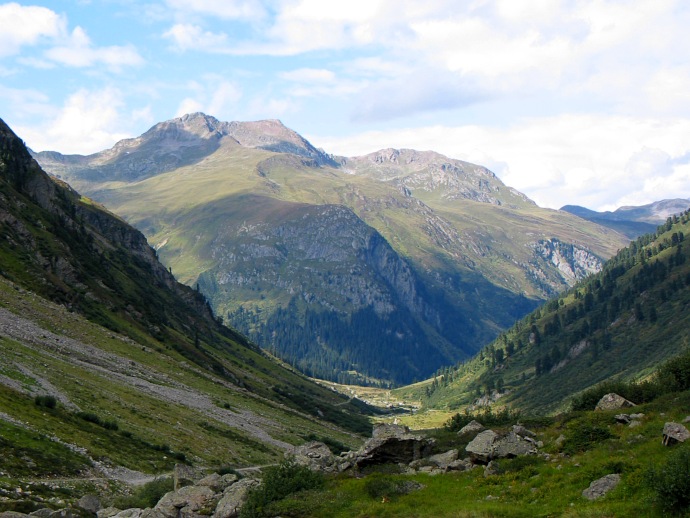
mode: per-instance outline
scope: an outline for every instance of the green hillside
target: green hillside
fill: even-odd
[[[0,357],[0,448],[3,452],[2,471],[17,476],[67,476],[88,472],[101,476],[110,469],[128,468],[148,475],[168,471],[175,462],[237,467],[269,463],[281,458],[285,450],[314,436],[352,445],[370,430],[367,407],[319,386],[273,359],[232,329],[221,325],[200,293],[177,282],[159,261],[141,233],[67,187],[50,179],[38,166],[17,136],[0,120]]]
[[[455,369],[444,369],[436,378],[413,387],[401,389],[400,393],[419,396],[428,408],[452,409],[474,404],[508,406],[530,412],[552,412],[566,408],[571,397],[596,384],[606,381],[644,380],[663,361],[690,348],[690,259],[690,242],[686,237],[690,231],[690,211],[671,218],[654,233],[640,237],[607,262],[600,273],[591,276],[521,320],[481,351],[477,357]]]

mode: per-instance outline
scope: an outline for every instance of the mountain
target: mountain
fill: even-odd
[[[500,332],[542,302],[600,267],[603,261],[628,242],[622,235],[564,212],[541,209],[522,194],[506,186],[488,169],[429,151],[387,149],[361,157],[337,157],[321,151],[278,121],[224,122],[203,114],[192,114],[155,125],[142,136],[120,142],[111,149],[88,156],[66,156],[51,151],[34,154],[45,169],[101,203],[144,232],[162,260],[181,281],[202,291],[218,314],[266,349],[313,376],[343,381],[405,383],[427,377],[438,368],[471,356]]]
[[[690,199],[673,199],[659,201],[641,206],[625,206],[612,211],[599,212],[575,205],[567,205],[559,209],[578,216],[582,218],[611,228],[627,236],[631,239],[635,239],[643,234],[655,232],[657,226],[663,223],[668,217],[686,210],[690,205]]]
[[[235,331],[220,324],[203,295],[176,281],[140,232],[61,182],[45,174],[10,128],[0,120],[0,356],[0,453],[4,478],[88,475],[98,477],[168,472],[176,462],[237,467],[276,462],[286,450],[316,436],[347,444],[358,444],[360,433],[369,433],[368,408],[321,387],[272,358]]]
[[[687,354],[690,338],[690,210],[671,217],[652,234],[639,237],[605,264],[601,272],[588,277],[521,320],[485,348],[477,357],[455,369],[446,369],[435,378],[417,386],[400,390],[409,396],[415,394],[425,400],[427,408],[450,409],[468,405],[497,403],[532,412],[564,410],[572,397],[601,382],[645,380],[661,363],[682,353]]]

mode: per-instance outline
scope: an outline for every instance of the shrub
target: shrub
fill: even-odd
[[[369,476],[365,481],[364,486],[365,492],[372,498],[377,499],[394,497],[406,493],[407,489],[405,481],[394,479],[387,475],[375,474]]]
[[[34,401],[37,406],[42,407],[53,409],[57,407],[57,400],[54,396],[50,395],[39,395],[35,397]]]
[[[505,426],[517,423],[520,418],[520,412],[516,410],[515,411],[505,408],[494,412],[491,407],[487,407],[482,411],[472,413],[467,408],[463,414],[458,413],[451,417],[444,425],[448,430],[457,432],[473,420],[477,420],[487,427],[498,426]]]
[[[114,503],[115,506],[122,509],[141,508],[141,509],[154,507],[161,498],[167,493],[173,490],[173,479],[168,477],[161,477],[145,484],[137,489],[131,496],[118,498]]]
[[[565,434],[566,439],[563,445],[563,452],[571,455],[580,452],[586,451],[600,442],[613,437],[608,428],[600,426],[596,423],[588,421],[578,421],[570,424],[572,424]]]
[[[646,484],[655,494],[657,503],[662,509],[675,513],[680,513],[690,508],[690,450],[686,447],[671,453],[665,463],[657,468],[650,468],[645,475]]]
[[[261,485],[250,491],[247,500],[240,513],[241,518],[252,518],[265,516],[269,504],[281,500],[290,495],[301,491],[321,488],[324,484],[323,474],[311,471],[308,467],[297,464],[294,460],[289,459],[276,466],[272,466],[265,469]]]

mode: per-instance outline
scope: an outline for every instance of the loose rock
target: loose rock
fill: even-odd
[[[590,500],[595,500],[603,496],[616,487],[620,482],[621,478],[619,474],[609,474],[591,483],[589,487],[582,492],[582,496]]]

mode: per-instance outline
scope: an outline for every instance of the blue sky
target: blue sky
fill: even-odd
[[[542,206],[556,208],[570,202],[601,210],[677,197],[690,198],[690,3],[683,0],[328,0],[70,0],[0,3],[0,115],[33,149],[87,154],[111,147],[118,140],[139,135],[155,123],[198,110],[226,121],[277,118],[328,152],[351,157],[387,147],[429,149],[490,167],[506,183],[524,192]]]

